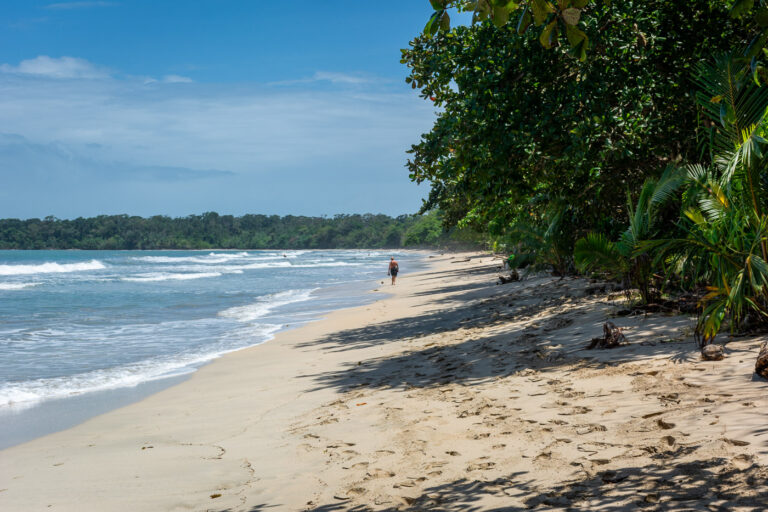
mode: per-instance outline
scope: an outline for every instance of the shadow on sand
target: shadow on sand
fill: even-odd
[[[332,387],[344,391],[360,387],[385,388],[429,387],[453,383],[468,385],[480,383],[526,369],[545,370],[549,368],[568,367],[567,371],[585,368],[601,368],[639,357],[653,357],[663,354],[675,362],[683,362],[691,358],[692,343],[665,343],[642,347],[642,356],[635,353],[638,345],[610,350],[584,350],[590,338],[601,333],[605,315],[587,315],[598,306],[610,311],[611,305],[596,306],[594,302],[579,300],[583,295],[583,282],[552,279],[538,279],[515,286],[448,287],[452,292],[435,311],[352,329],[343,330],[302,346],[329,351],[343,351],[374,346],[399,340],[432,336],[436,342],[400,355],[364,360],[338,371],[317,373],[303,376],[316,382],[317,388]],[[646,322],[638,337],[660,337],[668,328],[669,318],[659,316]],[[513,321],[532,317],[538,315],[534,326],[523,328]],[[493,335],[473,334],[474,327],[493,328]],[[440,344],[440,334],[451,332],[450,343]],[[552,350],[553,344],[564,344],[560,350]],[[558,331],[568,327],[571,331],[561,335]]]
[[[641,510],[688,512],[705,510],[722,511],[764,512],[768,506],[768,470],[755,465],[740,469],[721,458],[684,463],[675,462],[675,453],[670,453],[651,467],[627,467],[613,471],[605,471],[542,491],[525,478],[526,472],[515,473],[489,481],[462,479],[428,488],[420,495],[391,506],[373,508],[367,505],[349,506],[342,502],[309,509],[315,512],[349,511],[366,512],[374,510],[390,512],[427,510],[465,512],[513,512],[531,510],[626,512]]]

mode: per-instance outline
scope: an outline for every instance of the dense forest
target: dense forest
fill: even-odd
[[[586,0],[429,0],[434,10],[423,31],[402,52],[402,63],[411,70],[406,82],[437,109],[434,127],[412,146],[408,166],[412,180],[432,186],[422,211],[440,208],[446,226],[473,226],[488,233],[498,248],[516,256],[513,260],[558,275],[583,274],[621,281],[640,309],[686,297],[698,306],[697,338],[703,348],[723,329],[734,333],[768,329],[768,27],[768,4],[763,0],[620,1]],[[470,26],[451,26],[451,16],[456,10],[474,13]]]
[[[97,249],[101,250],[234,248],[243,249],[302,249],[433,247],[459,244],[473,246],[481,240],[469,230],[444,229],[439,214],[415,215],[404,215],[394,218],[384,215],[338,215],[331,218],[318,217],[249,215],[237,217],[209,212],[203,214],[177,218],[158,216],[147,218],[124,215],[103,216],[66,220],[49,217],[42,219],[0,219],[0,249]]]

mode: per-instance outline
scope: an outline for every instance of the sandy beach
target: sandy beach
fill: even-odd
[[[583,279],[536,277],[497,286],[499,260],[483,254],[450,254],[432,258],[429,271],[402,275],[395,288],[386,283],[371,293],[392,294],[369,305],[333,312],[321,321],[281,333],[269,343],[223,356],[178,385],[72,428],[0,452],[0,511],[54,511],[501,510],[768,510],[768,382],[752,374],[761,338],[739,338],[728,342],[724,361],[704,362],[692,339],[693,318],[658,313],[615,317],[626,305],[623,293]],[[629,345],[610,350],[586,350],[608,319],[623,329]]]

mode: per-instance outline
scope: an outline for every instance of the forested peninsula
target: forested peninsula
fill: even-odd
[[[471,245],[479,243],[477,238],[465,230],[444,229],[439,214],[390,216],[369,214],[361,215],[339,215],[328,217],[245,215],[238,217],[209,212],[177,218],[163,216],[144,217],[123,215],[106,215],[68,220],[49,217],[42,219],[0,219],[0,249],[86,249],[90,250],[179,249],[314,249],[432,247],[458,244]]]

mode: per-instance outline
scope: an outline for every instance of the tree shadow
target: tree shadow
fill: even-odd
[[[676,512],[689,512],[698,510],[764,512],[768,506],[768,469],[754,464],[745,468],[739,468],[722,458],[684,462],[676,460],[676,455],[671,455],[649,466],[632,466],[601,472],[545,489],[535,486],[531,480],[524,480],[525,472],[519,472],[488,481],[474,480],[465,478],[424,489],[418,496],[404,499],[404,503],[382,508],[363,504],[351,506],[344,502],[325,505],[309,509],[315,512],[330,512],[340,510],[366,512],[374,510],[390,512],[432,510],[449,512],[514,512],[528,510],[558,510],[573,511],[596,510],[603,512],[627,512],[641,510]]]
[[[670,318],[663,316],[614,320],[621,326],[622,322],[640,324],[629,346],[608,350],[585,350],[591,337],[601,335],[605,316],[586,314],[595,309],[594,302],[574,302],[565,307],[559,307],[560,297],[548,304],[535,300],[538,294],[551,295],[553,286],[565,295],[574,296],[574,290],[551,281],[517,288],[514,298],[507,295],[477,295],[474,290],[453,297],[451,306],[427,313],[338,332],[307,345],[323,345],[325,350],[340,351],[378,345],[396,340],[430,335],[435,341],[398,355],[381,357],[348,364],[340,370],[323,372],[301,376],[316,380],[318,388],[331,387],[346,390],[363,387],[384,388],[432,387],[453,383],[471,385],[510,375],[525,369],[544,370],[564,367],[568,373],[585,368],[598,368],[623,362],[664,355],[677,363],[691,360],[692,343],[670,343],[663,340],[665,332],[669,330]],[[532,314],[539,314],[535,324],[524,327],[509,320]],[[493,328],[492,333],[474,334],[472,327]],[[440,343],[440,334],[450,332],[450,342]],[[656,338],[659,342],[647,341]]]
[[[206,509],[210,512],[260,512],[264,511],[268,509],[275,508],[279,507],[279,505],[269,504],[260,504],[256,505],[252,505],[247,508],[243,508],[235,507],[237,508],[217,509]]]
[[[542,290],[534,290],[547,280],[538,280],[519,284],[515,287],[509,287],[497,291],[495,286],[485,283],[480,286],[472,286],[462,290],[457,287],[445,297],[429,302],[441,308],[430,312],[422,312],[415,315],[361,327],[338,331],[321,339],[299,344],[300,348],[322,348],[329,351],[342,351],[368,347],[404,338],[445,332],[461,328],[499,325],[507,320],[501,317],[491,318],[492,309],[515,300],[526,299],[530,293],[539,294]],[[445,290],[451,290],[452,285],[435,289],[435,293],[445,293]]]

